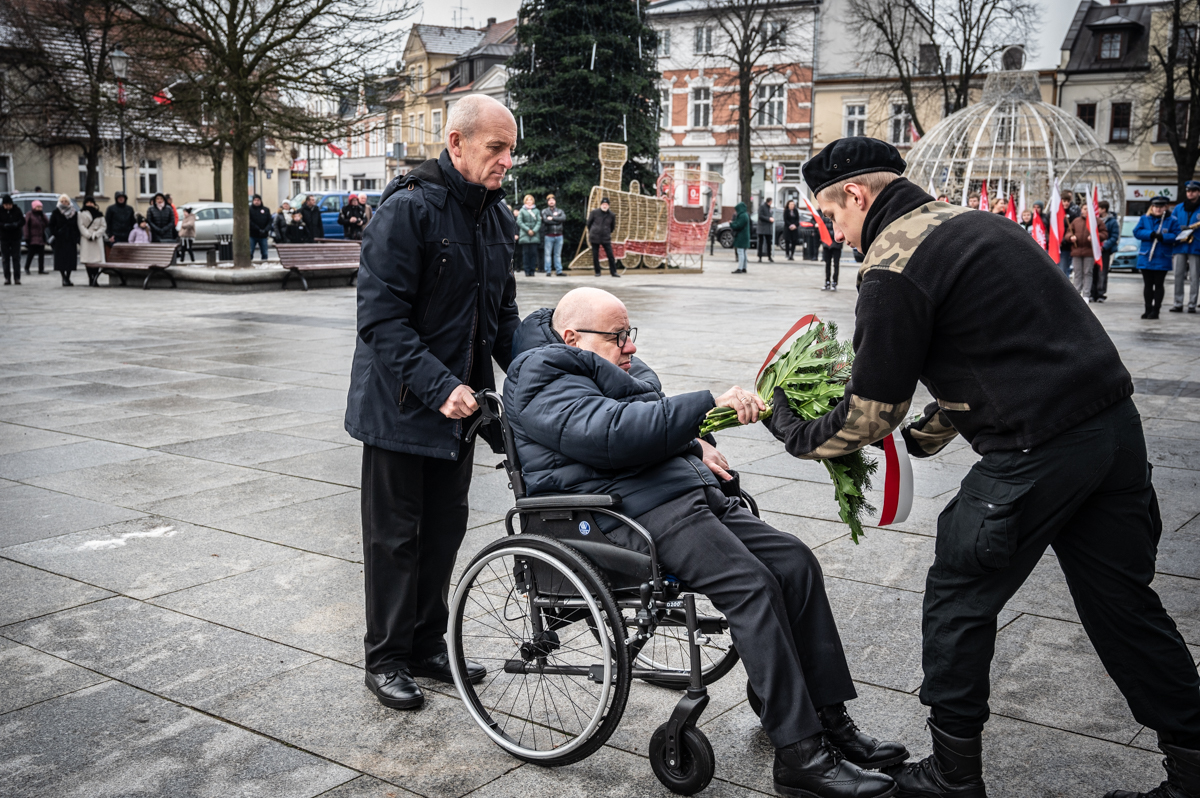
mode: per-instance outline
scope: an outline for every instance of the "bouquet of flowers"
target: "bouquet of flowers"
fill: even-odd
[[[815,321],[806,332],[795,341],[789,349],[763,370],[756,383],[756,391],[768,407],[759,417],[760,421],[770,417],[776,387],[782,388],[794,413],[809,421],[829,413],[842,397],[850,377],[854,354],[850,342],[838,342],[836,323]],[[877,463],[860,451],[823,461],[832,479],[841,519],[850,527],[853,541],[857,544],[862,533],[862,516],[875,513],[875,508],[865,500],[865,491],[871,488],[871,476],[877,469]],[[700,427],[700,434],[704,435],[739,425],[736,412],[732,408],[719,407],[709,411]]]

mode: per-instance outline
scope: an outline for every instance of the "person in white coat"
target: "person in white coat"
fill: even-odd
[[[80,235],[80,260],[81,264],[99,263],[105,261],[105,254],[104,243],[107,231],[106,220],[93,198],[89,196],[84,200],[82,208],[77,216]],[[89,270],[89,280],[92,285],[96,284],[100,273]]]

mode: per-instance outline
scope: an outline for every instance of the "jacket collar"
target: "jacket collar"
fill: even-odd
[[[502,189],[489,190],[481,184],[468,182],[453,165],[447,148],[443,150],[438,160],[438,165],[443,175],[448,192],[476,217],[480,216],[487,209],[504,199],[506,192]]]
[[[865,253],[881,231],[898,218],[935,199],[909,180],[901,177],[885,187],[875,199],[864,220],[862,235],[859,244],[859,251]]]

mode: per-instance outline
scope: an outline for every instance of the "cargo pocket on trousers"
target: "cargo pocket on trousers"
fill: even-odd
[[[963,481],[958,496],[939,516],[935,552],[937,559],[953,570],[966,574],[977,575],[1006,568],[1020,544],[1020,512],[1023,498],[1035,483],[1029,480],[993,476],[972,468]]]

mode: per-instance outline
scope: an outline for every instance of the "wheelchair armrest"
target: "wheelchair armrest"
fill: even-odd
[[[541,496],[520,498],[516,500],[516,509],[521,510],[554,509],[568,508],[572,509],[605,508],[613,508],[621,506],[621,496],[600,494],[593,495],[567,494]]]

